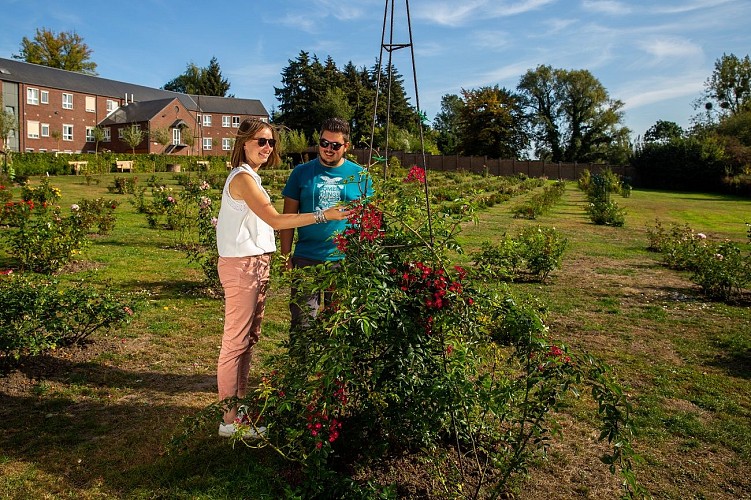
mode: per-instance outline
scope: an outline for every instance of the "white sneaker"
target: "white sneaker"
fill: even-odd
[[[250,426],[243,425],[242,431],[240,435],[243,439],[254,440],[258,440],[265,436],[266,432],[266,427],[260,426],[255,429]],[[220,423],[218,433],[222,437],[232,437],[239,431],[235,423],[226,424],[224,423]]]

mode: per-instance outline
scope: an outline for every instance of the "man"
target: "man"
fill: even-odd
[[[338,204],[344,204],[372,195],[372,182],[364,168],[345,158],[345,154],[350,145],[350,127],[343,119],[331,118],[322,123],[317,158],[297,166],[292,172],[282,192],[284,199],[283,213],[314,213],[319,210],[324,210]],[[337,252],[332,237],[346,228],[346,221],[329,221],[323,224],[297,228],[297,240],[292,257],[288,262],[288,268],[298,268],[342,260],[344,256]],[[292,284],[290,307],[292,329],[306,323],[307,319],[316,315],[321,305],[321,297],[301,290],[298,282]],[[295,229],[280,230],[281,253],[285,256],[291,254]]]

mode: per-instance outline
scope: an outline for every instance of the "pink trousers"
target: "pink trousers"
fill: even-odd
[[[218,394],[220,400],[233,396],[243,397],[247,394],[248,376],[251,362],[253,346],[258,342],[265,308],[266,293],[269,281],[271,254],[246,257],[218,257],[218,274],[224,290],[225,300],[225,323],[217,369]]]

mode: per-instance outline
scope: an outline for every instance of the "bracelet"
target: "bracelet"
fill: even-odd
[[[313,215],[314,215],[314,220],[316,224],[326,223],[327,219],[323,210],[319,209],[317,209]]]

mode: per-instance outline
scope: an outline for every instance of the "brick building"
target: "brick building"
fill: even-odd
[[[123,139],[123,131],[134,124],[144,132],[144,139],[135,148],[135,153],[164,153],[174,155],[225,155],[231,150],[234,133],[240,122],[248,116],[268,120],[269,114],[259,100],[182,94],[13,60],[0,58],[0,83],[2,87],[2,109],[13,114],[18,121],[18,129],[2,146],[9,151],[34,152],[94,152],[96,148],[119,152],[132,152],[132,148]],[[98,126],[104,133],[104,139],[97,144],[95,130]]]

